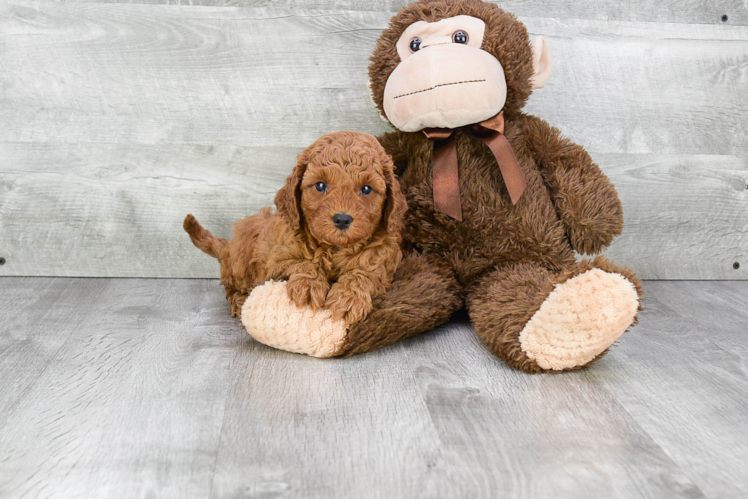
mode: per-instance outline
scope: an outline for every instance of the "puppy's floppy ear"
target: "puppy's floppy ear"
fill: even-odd
[[[404,220],[404,216],[407,210],[407,202],[405,197],[401,191],[399,182],[394,173],[394,167],[391,157],[382,150],[381,153],[382,165],[386,186],[386,199],[382,223],[385,227],[387,232],[392,234],[399,233],[402,228]]]
[[[310,147],[297,156],[297,163],[290,175],[288,176],[284,185],[277,193],[274,200],[278,213],[293,229],[298,230],[301,226],[301,191],[300,186],[305,172],[307,168],[310,154]]]

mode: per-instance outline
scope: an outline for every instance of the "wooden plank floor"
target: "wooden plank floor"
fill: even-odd
[[[175,496],[260,497],[388,496],[393,497],[736,497],[748,495],[748,282],[646,282],[647,306],[640,323],[593,370],[557,375],[530,376],[514,371],[488,353],[463,318],[423,336],[349,360],[319,360],[273,350],[251,340],[229,316],[217,280],[0,278],[0,497],[171,497]]]

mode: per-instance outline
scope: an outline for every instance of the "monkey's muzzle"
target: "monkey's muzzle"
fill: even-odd
[[[443,44],[427,47],[413,54],[400,63],[390,76],[384,89],[384,109],[388,119],[397,128],[407,133],[429,128],[455,128],[483,121],[498,114],[505,104],[507,89],[503,68],[496,58],[481,49],[460,44]]]

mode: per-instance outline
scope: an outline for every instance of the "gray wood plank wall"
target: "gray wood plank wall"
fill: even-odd
[[[217,263],[194,248],[181,230],[181,219],[190,211],[218,235],[228,236],[233,222],[269,204],[302,149],[323,133],[347,128],[376,134],[387,130],[370,101],[366,87],[366,66],[376,38],[403,1],[303,0],[245,2],[208,0],[108,2],[55,2],[14,0],[0,4],[0,256],[6,259],[1,275],[188,277],[217,277]],[[554,72],[547,86],[534,94],[526,110],[543,118],[586,147],[617,186],[624,204],[627,227],[607,255],[651,279],[745,279],[748,275],[748,138],[748,4],[740,0],[556,2],[548,0],[508,0],[501,5],[518,14],[533,34],[547,37],[554,57]]]

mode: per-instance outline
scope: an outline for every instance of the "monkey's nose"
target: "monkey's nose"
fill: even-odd
[[[332,219],[335,227],[339,229],[344,230],[348,229],[353,221],[353,217],[347,214],[343,213],[338,213],[333,216]]]

